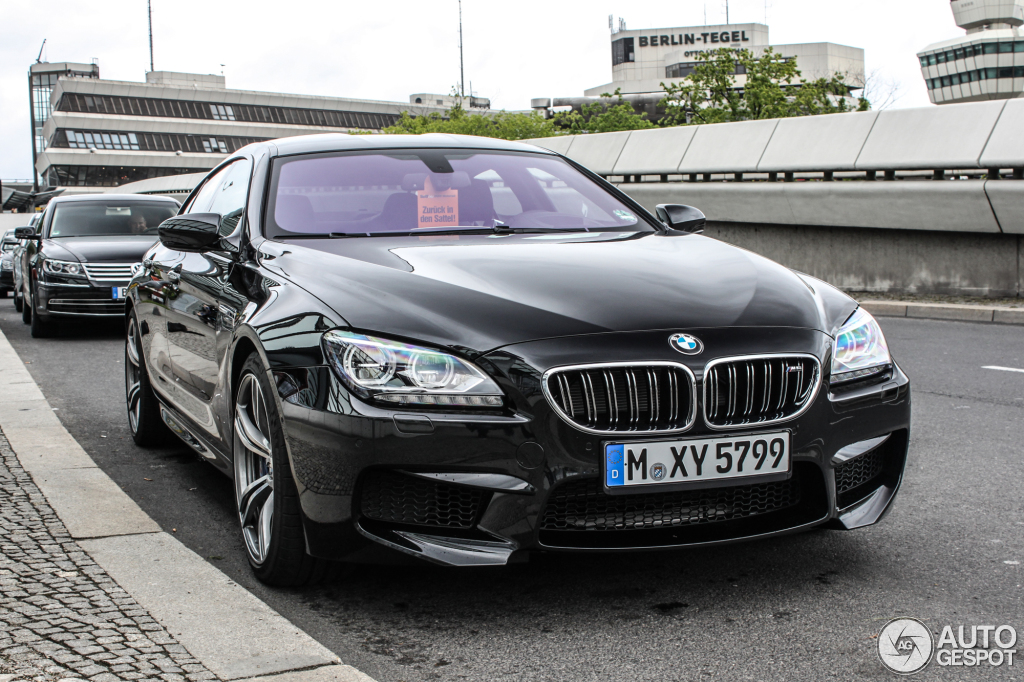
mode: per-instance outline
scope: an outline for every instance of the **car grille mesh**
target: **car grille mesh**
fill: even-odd
[[[542,530],[571,531],[615,531],[687,526],[746,518],[792,507],[800,503],[800,488],[797,476],[783,481],[713,489],[621,495],[609,495],[603,492],[598,478],[572,481],[557,487],[550,496],[542,521]]]
[[[878,448],[847,461],[835,468],[836,491],[838,496],[838,503],[841,508],[857,501],[860,497],[856,491],[860,487],[872,481],[881,475],[884,469],[885,460],[884,455],[884,446]],[[853,496],[846,494],[852,492]]]
[[[360,497],[360,508],[363,516],[374,520],[393,523],[465,529],[472,528],[477,520],[486,493],[476,489],[429,480],[385,470],[372,470],[363,475]]]
[[[753,425],[785,419],[796,415],[805,407],[817,388],[820,377],[819,365],[816,360],[801,356],[781,356],[727,361],[715,364],[707,371],[704,381],[704,405],[705,419],[709,425],[719,427]]]
[[[645,433],[682,430],[692,423],[694,407],[692,378],[688,372],[676,365],[631,365],[627,366],[600,366],[561,370],[551,373],[546,380],[547,391],[555,407],[565,419],[578,426],[600,432],[634,432]]]
[[[83,265],[88,278],[93,281],[104,283],[127,282],[132,279],[133,275],[132,270],[133,263],[85,263]]]

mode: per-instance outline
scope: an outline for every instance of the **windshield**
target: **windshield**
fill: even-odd
[[[157,226],[163,221],[177,214],[177,205],[165,202],[119,201],[108,203],[101,201],[75,202],[62,203],[56,206],[49,229],[48,238],[123,235],[157,235]]]
[[[542,154],[469,150],[413,149],[396,151],[348,153],[284,158],[274,165],[266,226],[267,237],[286,236],[290,233],[313,234],[343,233],[353,235],[502,227],[547,230],[652,230],[633,210],[560,158]]]
[[[4,253],[13,251],[17,247],[18,243],[17,241],[4,240],[0,246],[0,250]]]

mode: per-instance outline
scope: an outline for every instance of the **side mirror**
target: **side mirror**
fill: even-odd
[[[211,250],[220,240],[219,230],[221,219],[220,214],[208,213],[193,213],[174,217],[164,221],[158,227],[159,238],[161,243],[169,249],[188,252],[201,252]]]
[[[34,240],[39,241],[41,238],[32,227],[19,227],[15,229],[14,235],[16,239]]]
[[[657,215],[660,220],[669,227],[675,230],[693,234],[700,234],[705,230],[706,218],[701,211],[691,206],[671,204],[661,204],[656,206]]]

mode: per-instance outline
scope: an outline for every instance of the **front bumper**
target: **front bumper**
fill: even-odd
[[[14,273],[13,269],[4,269],[0,271],[0,287],[9,288],[13,288],[14,284]]]
[[[115,299],[113,295],[114,288],[127,286],[127,282],[95,283],[61,283],[49,281],[37,282],[36,287],[37,306],[34,311],[44,319],[82,317],[124,317],[125,299]]]
[[[696,357],[681,356],[669,348],[665,331],[613,334],[535,342],[508,347],[476,361],[500,383],[512,402],[507,412],[487,415],[394,412],[365,404],[347,392],[327,367],[273,371],[282,400],[286,440],[303,511],[308,549],[314,555],[337,559],[354,558],[368,546],[384,545],[407,554],[449,565],[502,564],[533,551],[614,551],[670,548],[730,542],[789,533],[819,525],[848,530],[875,523],[888,511],[903,478],[910,427],[910,381],[897,366],[887,381],[840,395],[830,395],[826,375],[812,405],[796,419],[760,430],[789,429],[792,440],[793,477],[783,482],[733,481],[715,488],[608,495],[600,483],[603,442],[622,439],[585,433],[560,419],[541,394],[540,377],[547,368],[590,362],[674,361],[686,363],[701,384],[705,364],[715,358],[761,353],[808,352],[829,367],[831,338],[808,330],[687,330],[702,337],[707,351]],[[647,438],[652,441],[722,436],[704,423],[700,411],[688,433]],[[873,449],[844,460],[836,455],[859,443],[888,436]],[[731,433],[756,433],[756,427]]]

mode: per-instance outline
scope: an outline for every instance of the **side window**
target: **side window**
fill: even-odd
[[[252,164],[249,159],[239,159],[208,179],[188,209],[188,213],[219,213],[222,217],[219,233],[225,237],[234,231],[244,212]]]

